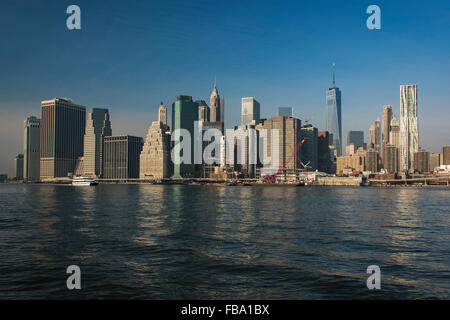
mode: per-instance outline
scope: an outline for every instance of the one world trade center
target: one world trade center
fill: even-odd
[[[337,156],[342,156],[342,131],[341,108],[341,91],[335,85],[335,66],[333,63],[333,86],[327,92],[326,101],[327,99],[327,130],[332,136],[332,140],[331,144],[336,148]]]

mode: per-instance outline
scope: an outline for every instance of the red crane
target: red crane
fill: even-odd
[[[308,138],[303,138],[297,145],[294,151],[293,152],[283,165],[276,173],[276,174],[270,177],[268,175],[266,178],[265,183],[273,183],[278,175],[284,170],[286,166],[292,159],[292,158],[296,157],[298,152],[304,143],[307,139]]]

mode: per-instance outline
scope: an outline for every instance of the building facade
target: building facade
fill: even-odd
[[[450,146],[443,146],[442,161],[442,165],[450,165]]]
[[[249,125],[256,125],[260,123],[261,122],[260,115],[260,104],[257,100],[252,97],[245,97],[247,98],[242,98],[241,103],[241,124],[242,126]]]
[[[417,114],[418,107],[417,102],[417,85],[401,85],[400,88],[400,162],[400,171],[407,171],[413,168],[414,153],[419,151],[418,112]]]
[[[388,143],[384,146],[383,151],[383,166],[385,170],[389,173],[393,173],[398,172],[398,148],[395,146]]]
[[[24,164],[23,173],[24,179],[30,181],[34,181],[39,180],[40,176],[40,119],[33,116],[25,119],[24,124],[24,142],[23,146]]]
[[[329,173],[333,173],[335,172],[335,168],[333,168],[332,161],[330,146],[330,136],[328,132],[326,131],[319,131],[318,134],[318,170],[321,172]]]
[[[74,104],[69,99],[55,98],[54,99],[41,102],[42,110],[40,140],[40,175],[41,179],[49,179],[67,176],[74,173],[77,161],[79,157],[83,156],[84,146],[84,139],[86,120],[86,107]]]
[[[173,128],[172,138],[174,151],[172,160],[173,164],[173,176],[176,178],[182,178],[195,177],[196,171],[194,160],[195,148],[194,150],[195,143],[194,139],[197,134],[201,134],[201,131],[196,133],[195,130],[201,130],[201,127],[196,128],[194,122],[199,120],[198,109],[198,104],[192,100],[191,96],[180,95],[172,106],[172,130]],[[177,129],[183,129],[188,131],[191,137],[190,144],[190,158],[182,163],[182,158],[188,158],[184,156],[184,152],[188,152],[188,150],[183,150],[182,138],[181,137],[182,133]]]
[[[414,162],[413,160],[414,166],[414,170],[415,172],[424,173],[429,173],[430,171],[430,154],[427,150],[419,149],[419,151],[415,153],[414,154]]]
[[[341,106],[341,92],[338,88],[332,87],[327,92],[327,130],[333,137],[332,145],[334,145],[336,149],[338,157],[342,155],[342,129]]]
[[[392,106],[390,105],[386,105],[383,107],[382,122],[382,135],[381,139],[382,143],[382,147],[383,147],[389,143],[390,143],[390,126],[392,118]]]
[[[104,155],[103,178],[108,179],[124,179],[139,178],[140,162],[140,156],[143,145],[143,139],[139,137],[124,135],[118,136],[104,136]]]
[[[279,107],[278,110],[278,116],[294,117],[293,116],[293,108],[291,107]]]
[[[165,126],[167,125],[167,106],[162,103],[164,102],[161,102],[158,109],[158,122],[162,123],[164,127]]]
[[[301,164],[302,152],[301,148],[295,153],[297,146],[301,141],[301,122],[299,119],[288,117],[277,116],[264,121],[260,128],[267,130],[267,138],[263,146],[259,146],[266,149],[268,156],[272,158],[272,149],[278,147],[278,159],[272,159],[272,163],[263,163],[264,172],[270,174],[274,174],[279,170],[281,170],[278,178],[286,180],[294,179],[297,175],[297,170],[302,168]],[[274,134],[274,130],[278,130],[278,141],[273,142],[279,146],[272,146],[272,135]]]
[[[309,124],[301,126],[301,138],[307,138],[302,147],[301,156],[302,154],[301,161],[306,165],[309,161],[308,170],[314,171],[318,169],[318,129]]]
[[[104,137],[112,135],[111,123],[108,109],[97,108],[93,108],[89,114],[86,123],[86,132],[84,138],[84,151],[83,170],[83,174],[99,177],[103,177],[103,155]]]
[[[23,177],[24,163],[24,158],[23,154],[19,154],[15,156],[14,161],[14,178],[17,180],[23,180],[24,176]]]
[[[389,143],[394,146],[400,149],[400,131],[399,122],[395,115],[396,114],[392,114],[391,125],[390,123]]]
[[[224,99],[221,99],[217,88],[215,84],[210,97],[210,105],[209,110],[210,114],[209,119],[210,122],[219,122],[224,123]]]
[[[368,150],[366,153],[366,170],[371,172],[374,173],[379,172],[379,163],[380,161],[379,156],[379,152],[375,150]]]
[[[171,176],[170,145],[170,135],[166,133],[164,126],[162,122],[157,121],[152,123],[152,124],[149,128],[142,151],[140,155],[140,179],[157,179],[168,178]]]
[[[347,145],[349,145],[353,144],[356,150],[359,147],[363,147],[364,145],[364,131],[349,131],[347,135]]]
[[[376,120],[370,127],[370,138],[369,140],[370,148],[372,148],[379,152],[381,152],[381,147],[380,149],[381,143],[381,133],[380,129],[381,129],[380,121],[378,120]]]
[[[439,167],[442,163],[442,155],[439,153],[431,153],[430,156],[430,171],[434,171],[435,168]]]

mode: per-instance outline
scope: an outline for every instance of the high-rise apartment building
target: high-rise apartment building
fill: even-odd
[[[398,148],[388,143],[384,146],[383,151],[383,166],[386,171],[390,173],[393,173],[398,172]]]
[[[23,173],[24,179],[30,181],[34,181],[39,180],[40,176],[40,126],[41,120],[33,116],[25,119],[24,124],[24,142],[23,146],[24,164]]]
[[[104,137],[113,135],[112,134],[111,124],[108,109],[97,108],[93,108],[89,114],[86,123],[86,132],[84,138],[84,149],[83,170],[83,174],[99,177],[102,177],[103,173],[103,157]]]
[[[318,169],[318,129],[309,124],[301,126],[301,138],[307,138],[302,147],[301,154],[302,155],[301,160],[305,166],[309,161],[308,170],[314,171]]]
[[[140,154],[140,179],[157,179],[168,178],[171,176],[170,145],[170,135],[166,133],[163,123],[155,120],[149,128],[147,136],[142,150]]]
[[[434,169],[440,166],[442,161],[442,154],[438,153],[431,153],[430,156],[430,171],[434,171]]]
[[[342,156],[342,128],[341,105],[341,91],[335,85],[335,80],[334,63],[333,65],[333,86],[328,90],[326,95],[327,107],[327,131],[331,134],[333,138],[332,143],[336,150],[337,156]]]
[[[83,156],[85,127],[86,123],[86,107],[74,104],[69,99],[55,98],[53,99],[41,102],[42,110],[40,140],[40,175],[41,179],[48,179],[60,177],[67,177],[69,173],[74,173],[77,161],[79,157]]]
[[[359,147],[363,147],[364,145],[364,131],[348,131],[347,138],[347,145],[351,145],[352,143],[355,147],[356,150]]]
[[[442,161],[442,165],[450,165],[450,146],[443,146]]]
[[[379,170],[379,152],[373,149],[371,150],[366,151],[366,170],[371,172],[374,173],[378,172]]]
[[[241,124],[242,126],[249,125],[256,125],[260,123],[261,122],[260,117],[260,103],[252,97],[245,97],[247,98],[242,98],[241,103],[242,111],[241,115],[242,119],[241,120]]]
[[[400,162],[400,170],[407,171],[413,168],[414,153],[419,151],[418,112],[417,111],[418,107],[417,102],[417,85],[401,85],[400,88]]]
[[[414,171],[421,173],[429,173],[430,171],[430,154],[427,150],[419,149],[419,151],[414,153],[413,161],[414,167]]]
[[[178,178],[187,177],[194,177],[196,173],[194,161],[194,157],[195,151],[194,146],[195,130],[194,121],[198,121],[199,117],[198,112],[199,108],[197,103],[193,101],[191,96],[179,95],[177,101],[172,104],[172,127],[173,131],[172,136],[174,152],[174,158],[172,159],[174,172],[173,173],[174,177]],[[184,163],[181,163],[181,159],[185,158],[183,152],[189,152],[180,148],[182,147],[181,140],[181,133],[178,129],[184,129],[188,131],[191,138],[190,149],[190,159]]]
[[[124,135],[118,136],[104,136],[104,156],[103,177],[107,179],[122,179],[139,178],[140,162],[140,156],[143,145],[143,139],[139,137]]]
[[[23,180],[24,159],[24,158],[23,154],[18,154],[14,159],[14,178],[17,180]]]
[[[301,121],[297,118],[277,116],[264,121],[259,127],[267,130],[267,138],[266,145],[261,147],[266,148],[268,156],[272,158],[272,134],[274,134],[274,130],[278,130],[278,157],[279,158],[272,163],[264,163],[264,169],[271,171],[273,175],[278,169],[285,167],[279,175],[279,178],[283,178],[286,180],[296,178],[297,169],[302,168],[300,161],[302,156],[302,148],[293,158],[292,156],[301,140]],[[278,163],[278,167],[274,169],[274,163]]]

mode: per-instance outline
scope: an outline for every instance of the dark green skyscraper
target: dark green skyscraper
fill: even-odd
[[[173,132],[172,137],[174,150],[172,159],[174,170],[174,178],[181,178],[194,177],[195,175],[194,153],[195,121],[198,121],[199,117],[199,112],[198,114],[199,106],[195,101],[194,103],[191,96],[186,96],[182,95],[177,97],[177,101],[172,104],[172,124]],[[183,133],[176,129],[184,129],[188,131],[190,135],[190,148],[188,140],[183,142],[181,138],[182,134]],[[178,150],[176,146],[181,143],[182,150]],[[180,162],[184,159],[183,163]]]

